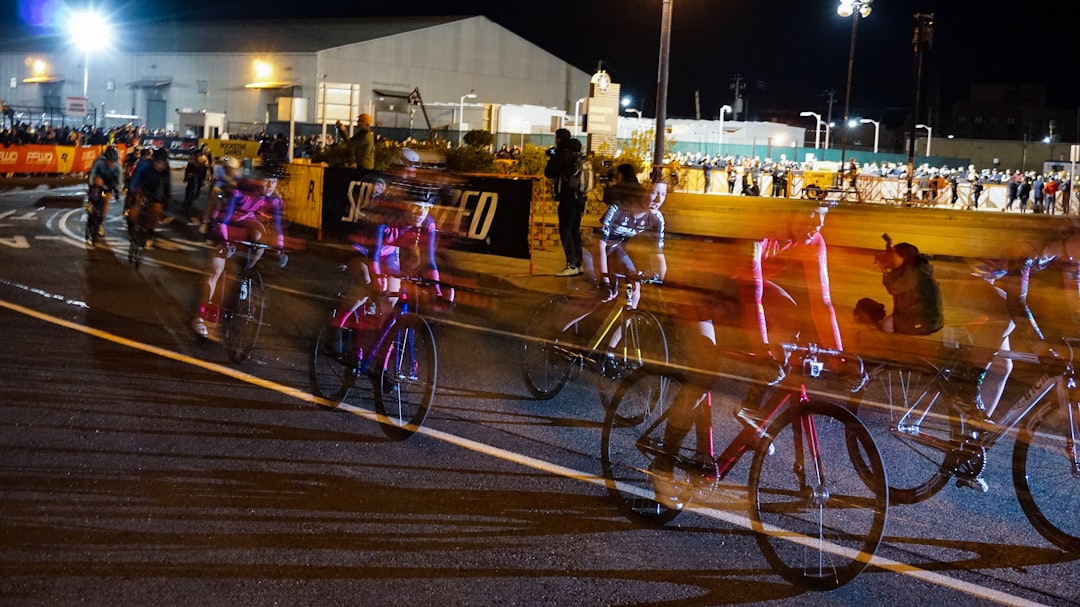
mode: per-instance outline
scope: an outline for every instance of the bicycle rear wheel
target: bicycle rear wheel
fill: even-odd
[[[964,440],[964,415],[952,402],[936,372],[931,369],[921,370],[889,365],[871,371],[871,379],[853,401],[851,407],[869,431],[889,468],[889,495],[892,504],[914,504],[930,498],[946,486],[952,474],[943,466],[950,449]]]
[[[231,301],[224,323],[224,343],[230,359],[236,363],[242,363],[247,359],[254,347],[261,329],[265,306],[265,296],[262,279],[258,272],[249,270],[239,283]]]
[[[695,491],[693,467],[673,465],[670,478],[659,476],[657,458],[688,462],[696,461],[698,448],[693,431],[673,455],[665,450],[664,439],[671,407],[682,386],[676,380],[647,370],[641,370],[625,378],[618,388],[605,419],[601,443],[601,462],[607,490],[622,512],[632,519],[652,524],[663,525],[676,517]],[[669,482],[678,499],[674,501],[657,498],[655,482]],[[703,445],[703,452],[710,453],[709,448]]]
[[[573,325],[565,331],[558,325],[569,301],[566,296],[559,294],[551,297],[535,309],[525,332],[525,338],[523,342],[523,378],[529,392],[536,398],[546,400],[552,398],[561,391],[570,377],[575,362],[573,356],[567,348],[567,341],[576,338],[579,322]]]
[[[358,364],[354,342],[354,329],[340,329],[324,324],[316,336],[311,353],[309,370],[312,394],[337,404],[341,403],[350,389],[354,386]]]
[[[421,316],[409,313],[399,317],[390,329],[377,359],[381,363],[380,380],[375,382],[375,406],[381,428],[391,439],[407,439],[425,422],[436,389],[437,371],[437,355],[433,333],[429,325]]]
[[[145,246],[146,240],[145,236],[141,228],[137,226],[131,226],[129,229],[129,241],[128,260],[137,270],[140,264],[142,254]]]
[[[607,346],[600,354],[600,367],[597,374],[597,389],[601,402],[605,407],[610,408],[620,379],[624,374],[630,373],[647,364],[656,365],[666,365],[669,360],[669,351],[665,332],[656,316],[645,310],[636,309],[624,311],[620,324],[621,330],[619,340],[615,345]]]
[[[866,567],[879,545],[884,531],[888,506],[888,488],[884,466],[870,434],[854,414],[841,406],[822,402],[810,402],[796,405],[786,410],[770,425],[755,454],[749,477],[751,506],[750,517],[759,547],[770,565],[789,582],[813,590],[831,590],[851,581]],[[857,445],[858,453],[854,455],[848,445],[852,440]],[[868,476],[858,470],[859,465],[867,467],[872,474]]]
[[[87,244],[92,248],[95,246],[99,238],[98,231],[102,223],[103,218],[97,210],[92,208],[87,214],[86,220],[85,239]]]
[[[1013,480],[1019,502],[1025,514],[1037,532],[1054,545],[1069,552],[1080,552],[1080,476],[1077,469],[1080,454],[1074,453],[1080,446],[1071,439],[1073,435],[1068,412],[1054,398],[1049,398],[1032,413],[1030,420],[1021,431],[1015,443],[1013,457]],[[1080,414],[1075,408],[1077,403],[1069,403],[1074,418]]]

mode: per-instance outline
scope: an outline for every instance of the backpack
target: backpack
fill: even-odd
[[[568,182],[569,187],[578,193],[587,194],[593,190],[595,186],[595,171],[591,161],[585,155],[581,154],[577,156],[575,169]]]

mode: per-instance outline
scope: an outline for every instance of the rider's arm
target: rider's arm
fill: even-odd
[[[440,275],[436,260],[437,233],[435,221],[429,215],[418,229],[423,230],[422,238],[423,240],[422,246],[429,270],[429,279],[435,281],[434,288],[437,297],[442,297],[443,295],[440,283]]]
[[[383,292],[387,289],[387,283],[381,266],[382,250],[385,242],[387,227],[385,224],[380,224],[375,231],[375,241],[371,253],[371,266],[376,283]]]
[[[220,213],[218,227],[221,238],[225,241],[229,240],[228,226],[237,204],[243,195],[238,189],[230,199],[225,209]]]
[[[823,236],[818,233],[813,236],[808,245],[816,263],[805,263],[806,280],[810,296],[810,303],[813,320],[819,339],[825,342],[831,339],[833,343],[821,343],[822,346],[839,350],[843,349],[842,341],[834,307],[831,298],[831,294],[827,260],[827,247]]]

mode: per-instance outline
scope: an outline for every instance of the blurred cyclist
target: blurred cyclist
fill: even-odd
[[[151,250],[156,242],[156,229],[164,209],[171,197],[171,185],[169,171],[169,152],[163,148],[155,148],[150,156],[150,161],[144,161],[139,163],[129,185],[129,191],[132,196],[132,205],[128,212],[129,226],[136,225],[143,221],[148,233],[146,248]]]
[[[115,146],[110,145],[104,151],[94,162],[89,173],[88,182],[88,199],[91,205],[100,209],[102,219],[106,218],[111,197],[118,195],[122,187],[122,173],[119,161],[119,154]],[[104,236],[104,220],[98,229],[98,236]]]
[[[203,211],[202,224],[199,229],[200,233],[206,234],[211,227],[216,215],[232,197],[241,174],[241,162],[235,157],[224,156],[213,168],[213,183],[209,193],[207,201]]]
[[[226,261],[235,251],[234,241],[265,243],[271,240],[279,251],[284,248],[284,237],[281,224],[283,201],[276,191],[279,174],[268,171],[255,178],[244,180],[240,183],[221,215],[222,221],[217,227],[216,235],[221,239],[220,245],[211,257],[210,272],[200,284],[199,305],[196,315],[192,322],[192,329],[201,337],[208,337],[206,318],[218,283],[224,270]],[[261,257],[264,249],[254,249],[252,254],[249,267],[254,267]]]

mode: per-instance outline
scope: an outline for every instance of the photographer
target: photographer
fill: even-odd
[[[875,261],[883,273],[882,283],[893,298],[893,313],[882,320],[879,325],[884,332],[914,335],[930,335],[943,327],[943,310],[939,284],[933,275],[934,270],[927,257],[919,252],[916,246],[909,243],[900,243],[875,256]]]
[[[566,261],[566,268],[556,274],[556,276],[576,276],[583,273],[582,264],[583,257],[582,248],[581,223],[585,208],[586,196],[569,185],[577,166],[577,161],[582,149],[580,141],[573,138],[568,130],[560,128],[555,132],[555,145],[547,151],[549,158],[544,172],[545,176],[554,180],[555,197],[558,202],[559,235]]]

